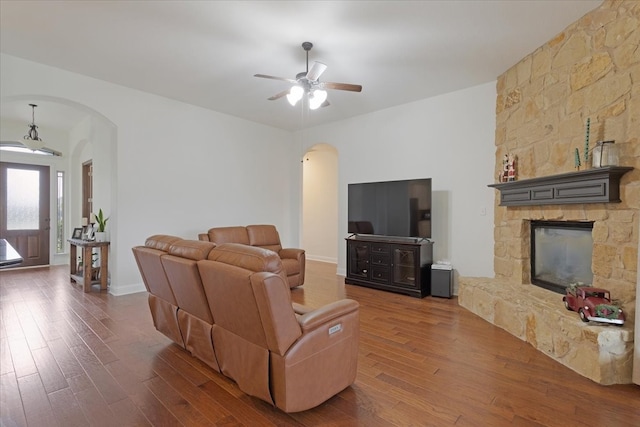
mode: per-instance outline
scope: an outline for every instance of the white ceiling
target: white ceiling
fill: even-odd
[[[521,59],[552,38],[570,24],[601,4],[601,0],[566,0],[325,1],[12,1],[0,0],[0,50],[4,53],[49,65],[279,128],[292,130],[347,118],[492,81]],[[291,107],[284,98],[268,102],[268,97],[287,88],[287,82],[255,78],[256,73],[292,78],[305,69],[305,54],[300,45],[304,40],[314,43],[309,59],[323,61],[329,67],[320,80],[363,85],[362,93],[329,90],[330,106],[303,115],[299,107]],[[31,113],[26,101],[2,107],[2,119],[31,121]],[[45,123],[55,116],[59,127],[65,120],[41,103],[36,112],[36,122]]]

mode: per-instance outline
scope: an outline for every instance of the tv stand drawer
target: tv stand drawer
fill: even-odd
[[[388,254],[389,252],[389,245],[387,244],[373,243],[371,245],[371,249],[372,253],[381,253]]]
[[[373,266],[380,265],[385,266],[389,266],[389,255],[385,254],[380,254],[375,253],[371,254],[371,265]]]
[[[374,266],[372,269],[371,280],[378,282],[381,282],[385,283],[389,282],[389,269],[385,267]]]

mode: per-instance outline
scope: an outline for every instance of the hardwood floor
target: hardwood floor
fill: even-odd
[[[146,293],[117,297],[96,290],[87,294],[68,280],[68,266],[0,272],[0,426],[131,426],[136,425],[183,426],[353,426],[640,426],[640,387],[635,385],[601,386],[577,374],[504,331],[488,323],[457,305],[457,301],[430,297],[419,299],[348,285],[335,276],[335,265],[308,261],[306,283],[302,288],[292,290],[292,300],[315,307],[345,296],[360,301],[361,330],[358,375],[355,384],[315,409],[289,415],[241,392],[236,385],[187,354],[154,329],[148,309]]]

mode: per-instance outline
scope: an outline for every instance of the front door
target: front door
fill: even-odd
[[[0,238],[6,239],[18,252],[24,260],[20,267],[43,265],[49,265],[50,219],[50,203],[49,166],[42,166],[0,162]]]

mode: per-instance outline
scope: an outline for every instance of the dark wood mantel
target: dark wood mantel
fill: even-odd
[[[501,183],[491,184],[488,186],[500,190],[500,206],[507,206],[545,205],[558,204],[601,203],[621,202],[619,188],[620,178],[626,173],[634,169],[633,167],[615,166],[609,166],[556,175]]]

